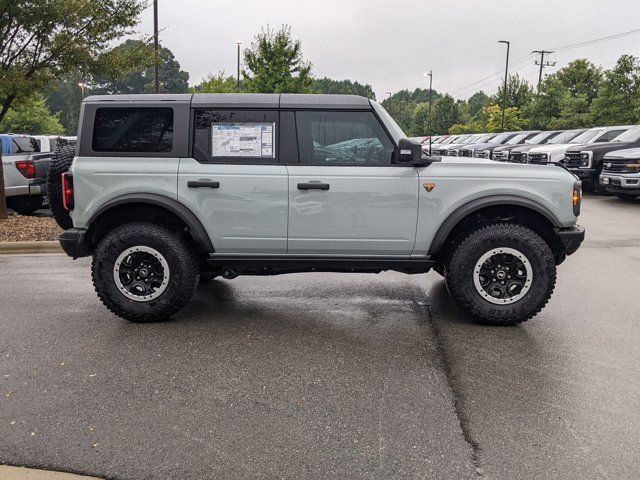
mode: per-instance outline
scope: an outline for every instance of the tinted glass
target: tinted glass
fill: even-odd
[[[640,126],[635,126],[626,131],[615,138],[612,142],[635,142],[640,141]]]
[[[277,123],[278,113],[274,111],[235,111],[203,109],[195,111],[195,129],[193,154],[195,159],[201,162],[232,163],[274,163],[277,158]]]
[[[50,150],[54,152],[58,145],[58,138],[53,138],[51,139],[50,140]]]
[[[171,151],[173,143],[173,109],[169,108],[98,108],[95,117],[92,146],[94,152],[109,152],[136,153],[147,152],[154,153]]]
[[[585,130],[572,130],[568,131],[562,132],[551,139],[548,143],[551,144],[563,144],[567,143],[572,139],[577,136]]]
[[[576,144],[585,144],[594,139],[594,138],[602,133],[601,130],[597,130],[588,130],[584,132],[572,139],[569,143]]]
[[[40,148],[38,143],[35,138],[27,137],[11,137],[13,145],[14,153],[16,154],[29,153],[40,152]]]
[[[300,163],[317,164],[385,165],[392,162],[394,148],[390,139],[372,112],[344,112],[302,111],[296,113],[296,118],[300,159]]]

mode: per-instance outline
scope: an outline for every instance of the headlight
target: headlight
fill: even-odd
[[[542,153],[541,158],[546,160],[548,158],[548,154],[543,154]]]
[[[581,160],[580,163],[580,167],[587,168],[591,167],[591,161],[593,153],[591,152],[582,152],[580,155]]]

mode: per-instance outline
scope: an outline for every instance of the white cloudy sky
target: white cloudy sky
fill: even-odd
[[[640,28],[640,0],[620,0],[605,2],[593,0],[327,0],[320,1],[270,0],[158,0],[162,43],[174,52],[183,69],[190,72],[190,84],[198,83],[204,75],[222,70],[235,75],[236,65],[236,40],[248,45],[263,25],[279,26],[284,23],[291,25],[294,36],[302,40],[303,54],[313,63],[315,76],[355,80],[372,85],[378,97],[383,98],[386,92],[425,86],[424,72],[432,69],[434,73],[434,89],[448,91],[460,98],[467,98],[479,87],[493,93],[499,84],[502,73],[482,81],[478,81],[504,69],[505,49],[497,40],[511,40],[512,69],[533,82],[537,81],[537,70],[530,52],[578,43]],[[552,59],[558,62],[551,72],[575,58],[586,58],[608,69],[623,52],[640,56],[640,33],[593,45],[570,49],[557,53]],[[138,32],[153,33],[153,16],[151,7],[144,12]]]

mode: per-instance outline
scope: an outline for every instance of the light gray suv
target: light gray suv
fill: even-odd
[[[61,245],[72,258],[93,255],[92,278],[100,300],[114,313],[135,323],[165,319],[185,306],[200,282],[219,276],[230,279],[240,275],[269,275],[298,272],[377,272],[391,270],[417,275],[433,269],[445,277],[450,295],[470,314],[482,322],[502,325],[523,322],[537,314],[547,302],[556,284],[556,266],[581,245],[585,230],[576,225],[581,199],[581,182],[558,166],[506,164],[480,159],[445,159],[425,157],[419,143],[409,140],[380,104],[359,96],[279,94],[188,94],[178,95],[91,96],[82,103],[78,149],[70,170],[62,175],[64,200],[74,226],[61,234]]]

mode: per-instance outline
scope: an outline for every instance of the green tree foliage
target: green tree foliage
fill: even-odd
[[[33,98],[25,99],[19,102],[15,102],[12,107],[7,113],[0,124],[0,131],[4,132],[23,133],[36,135],[43,134],[60,134],[64,133],[64,129],[59,120],[59,115],[51,113],[48,108],[42,95],[38,94],[34,94]]]
[[[59,79],[46,98],[46,104],[50,111],[57,114],[66,134],[75,135],[77,132],[79,117],[80,106],[82,99],[81,89],[78,84],[83,81],[82,75],[78,72],[74,72],[65,75]]]
[[[461,122],[463,120],[459,105],[452,96],[446,94],[433,103],[433,134],[444,134],[448,133],[450,127]]]
[[[244,60],[247,70],[243,70],[243,90],[249,92],[276,93],[304,93],[309,92],[312,84],[311,70],[312,64],[305,60],[302,54],[301,41],[292,37],[290,26],[284,25],[278,30],[273,30],[268,26],[262,29],[261,33],[257,34],[249,49],[244,51]]]
[[[417,89],[410,91],[405,89],[395,93],[389,97],[382,101],[382,105],[405,132],[414,132],[413,119],[416,106],[421,103],[428,103],[429,97],[429,89]],[[434,103],[441,95],[434,88],[432,98]],[[414,135],[421,135],[424,133],[421,132]]]
[[[406,132],[413,136],[418,136],[427,135],[429,132],[429,116],[428,103],[418,103],[414,109],[412,115],[411,126]]]
[[[101,61],[111,42],[130,32],[130,28],[138,23],[138,17],[147,2],[140,0],[27,0],[19,2],[3,1],[0,10],[0,63],[3,73],[0,77],[0,122],[14,101],[30,97],[35,92],[42,91],[66,73],[76,70],[87,72],[100,71],[110,66]]]
[[[522,117],[522,113],[517,107],[509,107],[504,110],[504,131],[514,131],[521,130],[527,126],[527,120]],[[502,108],[498,105],[493,104],[484,108],[487,120],[485,132],[499,132],[503,131],[502,124]]]
[[[521,109],[527,105],[531,100],[533,96],[533,90],[530,84],[516,73],[515,75],[510,75],[507,84],[507,93],[506,104],[507,108],[513,107],[516,108]],[[503,106],[504,85],[501,85],[491,102]]]
[[[483,91],[478,91],[467,100],[468,110],[468,114],[473,120],[478,114],[482,112],[483,108],[486,106],[490,99]]]
[[[204,79],[202,82],[191,89],[192,93],[233,93],[237,92],[237,79],[232,76],[226,75],[224,71],[222,71],[215,75],[210,75]]]
[[[113,63],[119,64],[120,68],[93,78],[91,92],[98,94],[128,94],[155,93],[155,79],[154,68],[155,60],[153,46],[148,42],[130,39],[112,49],[109,53]],[[173,53],[167,48],[161,46],[158,51],[159,79],[160,93],[185,93],[189,91],[188,83],[189,74],[181,68]]]
[[[371,85],[367,84],[362,84],[357,81],[353,82],[350,80],[334,80],[325,77],[320,79],[314,79],[311,84],[310,90],[312,93],[327,94],[349,94],[363,96],[372,99],[376,98]]]
[[[590,111],[594,122],[601,125],[624,124],[630,124],[640,122],[638,111],[640,107],[640,62],[637,58],[630,55],[623,55],[619,59],[614,68],[605,72],[604,77],[599,86],[597,94],[590,107]]]

